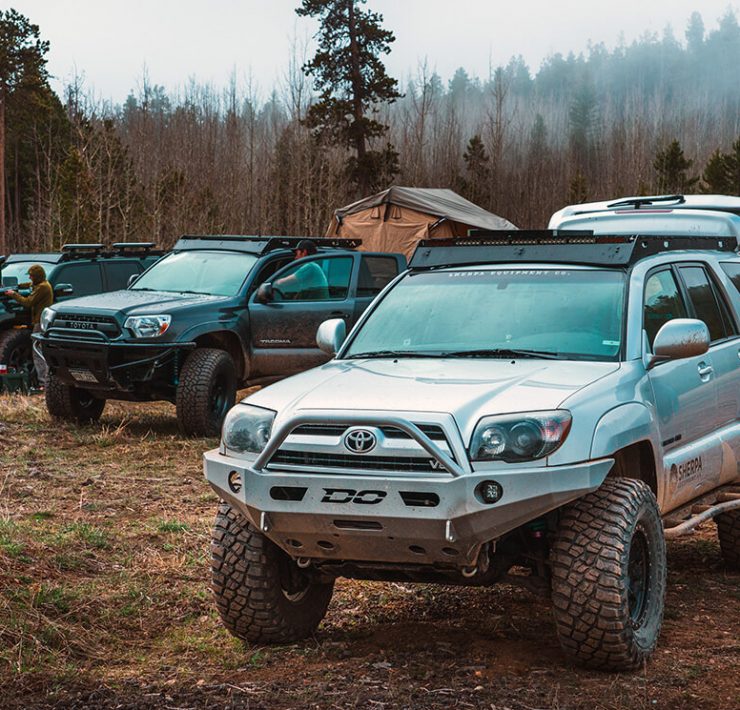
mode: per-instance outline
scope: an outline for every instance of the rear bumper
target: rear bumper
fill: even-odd
[[[205,477],[217,494],[240,510],[248,520],[293,557],[324,560],[453,565],[460,567],[474,565],[481,544],[498,538],[509,531],[599,487],[613,465],[612,458],[565,466],[468,473],[462,476],[446,478],[341,475],[274,472],[250,468],[249,462],[225,456],[214,450],[204,454]],[[503,487],[503,496],[495,505],[485,505],[474,494],[476,486],[483,480],[495,480]],[[229,484],[229,475],[235,471],[241,476],[242,488],[235,492]],[[427,505],[413,504],[420,500],[427,500]]]
[[[62,382],[95,391],[133,391],[138,384],[150,382],[163,374],[169,382],[175,380],[178,370],[178,353],[195,348],[195,343],[154,344],[92,340],[81,338],[50,338],[42,334],[33,335],[52,374]]]

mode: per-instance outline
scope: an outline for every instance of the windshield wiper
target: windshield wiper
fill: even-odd
[[[439,353],[420,352],[393,350],[383,350],[379,351],[372,351],[360,353],[352,353],[345,356],[348,359],[399,358],[438,358],[443,356]]]
[[[190,290],[179,290],[178,293],[186,294],[205,295],[212,295],[207,293]]]
[[[469,357],[474,358],[478,357],[483,358],[517,358],[550,359],[560,359],[559,353],[548,351],[521,349],[493,348],[495,349],[478,349],[447,352],[443,354],[443,357]]]

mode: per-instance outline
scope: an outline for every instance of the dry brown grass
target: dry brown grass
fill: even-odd
[[[567,662],[557,646],[548,603],[507,585],[488,590],[341,581],[326,620],[312,641],[283,647],[248,647],[227,635],[219,621],[208,591],[208,543],[217,500],[202,478],[201,453],[216,441],[180,439],[170,405],[109,404],[99,426],[77,427],[49,421],[40,398],[0,397],[0,689],[5,707],[165,707],[562,708],[731,708],[740,696],[740,575],[723,571],[711,524],[697,536],[670,544],[670,575],[666,619],[658,654],[642,673],[611,675],[581,671]]]

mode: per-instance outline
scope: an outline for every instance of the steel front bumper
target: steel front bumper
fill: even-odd
[[[467,566],[474,564],[481,544],[496,539],[507,532],[599,487],[613,465],[612,458],[567,466],[475,472],[457,477],[443,478],[343,475],[322,473],[304,474],[252,470],[246,461],[222,455],[217,449],[204,454],[205,477],[218,495],[241,511],[251,523],[292,556],[298,558]],[[503,496],[496,504],[487,505],[479,501],[474,492],[478,483],[493,479],[503,487]],[[228,484],[230,475],[234,484],[237,474],[242,487]],[[420,500],[428,504],[413,505]]]
[[[62,382],[90,390],[123,391],[132,390],[137,383],[151,381],[160,368],[168,365],[179,350],[189,350],[195,347],[195,343],[134,343],[127,341],[96,340],[79,338],[54,338],[35,333],[34,338],[53,374]]]

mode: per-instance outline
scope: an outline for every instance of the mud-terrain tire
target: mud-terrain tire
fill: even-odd
[[[606,480],[599,489],[567,506],[563,511],[557,537],[551,551],[552,577],[552,598],[558,636],[562,647],[568,654],[587,667],[615,671],[631,670],[640,667],[655,650],[662,622],[666,581],[666,549],[662,522],[656,500],[648,485],[639,480],[619,478]]]
[[[24,370],[28,372],[33,385],[36,381],[36,373],[33,358],[31,328],[12,328],[0,334],[0,363],[5,364],[9,371],[19,372]]]
[[[236,401],[237,381],[236,368],[232,357],[224,351],[211,348],[199,348],[190,353],[182,368],[176,395],[177,420],[181,433],[188,436],[218,436],[225,416]]]
[[[726,566],[730,569],[736,570],[740,570],[740,510],[732,510],[716,516],[716,520],[721,553]]]
[[[96,422],[100,418],[106,403],[106,399],[98,399],[86,391],[61,382],[54,376],[50,374],[45,390],[45,396],[47,409],[51,417],[81,424]]]
[[[313,580],[307,571],[300,570],[290,557],[256,529],[237,511],[228,504],[222,502],[217,513],[211,543],[212,565],[212,588],[220,616],[228,631],[238,638],[255,643],[288,643],[304,639],[314,632],[325,615],[333,593],[333,581],[325,582]]]

